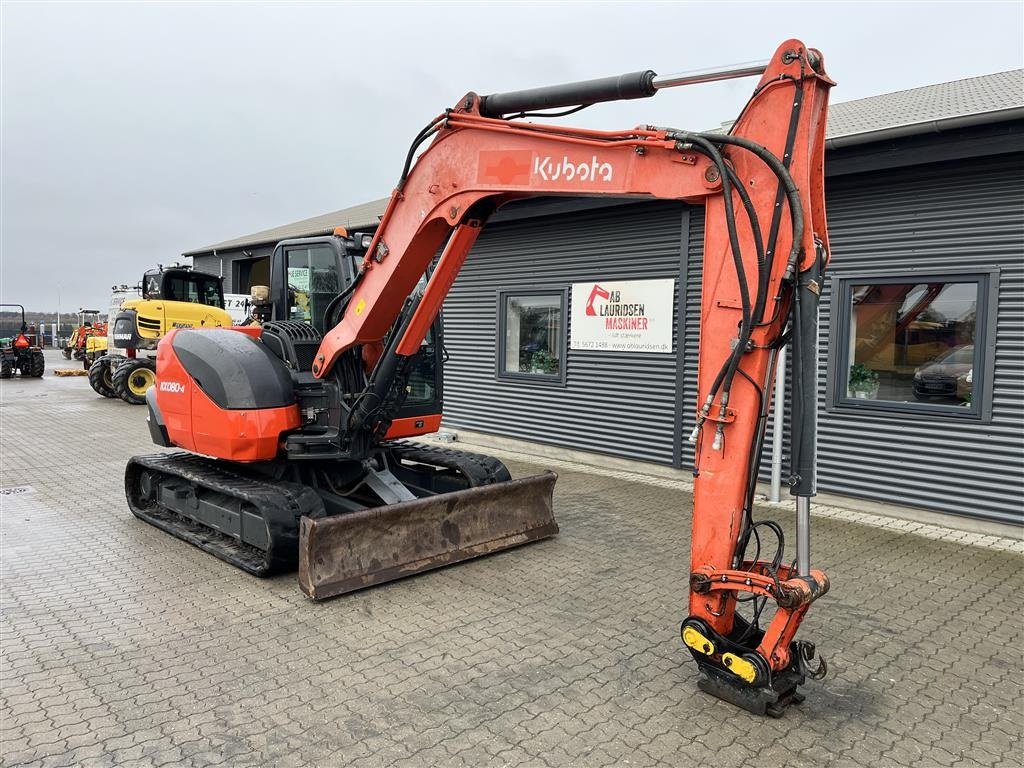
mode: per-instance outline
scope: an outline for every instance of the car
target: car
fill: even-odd
[[[916,399],[926,401],[936,398],[956,398],[958,394],[958,379],[973,369],[974,349],[973,343],[952,348],[928,363],[916,369],[913,379],[913,394]]]
[[[970,405],[972,400],[973,386],[973,366],[967,373],[962,375],[957,378],[956,394],[957,398],[963,400],[965,405]]]

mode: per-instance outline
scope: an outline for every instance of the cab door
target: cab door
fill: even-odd
[[[322,335],[327,329],[325,315],[328,306],[352,279],[351,265],[345,260],[343,249],[331,238],[314,238],[280,242],[275,250],[272,261],[273,281],[271,300],[274,308],[273,319],[298,321],[310,324]]]

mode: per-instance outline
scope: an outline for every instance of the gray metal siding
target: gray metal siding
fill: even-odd
[[[695,423],[698,396],[697,385],[700,322],[701,318],[702,269],[705,225],[705,208],[694,207],[690,209],[689,224],[689,239],[684,282],[685,288],[685,309],[683,319],[684,353],[682,372],[679,378],[679,385],[682,390],[682,420],[679,442],[681,450],[681,467],[692,468],[694,456],[694,445],[687,440]]]
[[[829,217],[833,257],[822,316],[822,347],[827,350],[832,289],[836,277],[875,270],[976,268],[999,267],[997,306],[995,363],[991,422],[904,417],[898,414],[840,410],[823,411],[820,421],[819,466],[821,490],[968,515],[1015,522],[1022,520],[1024,449],[1024,236],[1024,155],[1019,154],[834,180],[828,189]],[[824,386],[830,355],[822,357],[819,407],[826,407]]]
[[[819,407],[819,487],[822,491],[1004,521],[1022,521],[1024,448],[1024,184],[1020,157],[1005,157],[832,179],[827,190],[833,259],[822,305]],[[984,422],[830,409],[826,400],[831,314],[831,279],[846,274],[906,269],[992,268],[1000,268],[997,302],[996,345],[992,419]],[[575,262],[565,255],[591,251],[602,241],[595,221],[563,218],[504,233],[508,236],[558,244],[547,252],[560,256],[556,263],[519,254],[513,268],[492,274],[488,292],[479,293],[458,326],[485,319],[476,329],[476,349],[486,349],[473,366],[450,367],[447,424],[667,464],[670,434],[683,468],[692,465],[692,446],[686,442],[695,409],[704,210],[693,207],[689,217],[689,237],[684,276],[685,309],[682,315],[682,430],[674,435],[667,396],[642,404],[636,425],[620,419],[613,429],[595,431],[582,425],[610,408],[620,409],[622,377],[602,378],[603,371],[632,365],[631,356],[592,360],[589,353],[569,353],[569,393],[494,383],[495,293],[498,287],[518,287],[529,282],[522,274],[535,271],[537,285],[558,285],[593,277],[595,272],[573,273]],[[605,231],[620,230],[627,235],[636,222],[622,220],[619,211],[599,217]],[[484,423],[477,411],[494,410],[489,398],[498,392],[502,398],[501,417]],[[668,276],[632,262],[628,277]],[[769,480],[771,431],[769,427],[760,477]],[[516,250],[510,241],[490,246],[507,267],[501,248]],[[666,363],[654,368],[654,380],[665,386]],[[476,366],[473,384],[462,385],[463,373]],[[655,261],[665,270],[672,268],[667,253]],[[490,271],[478,258],[466,268]]]
[[[1024,493],[1024,285],[1024,156],[1018,155],[833,179],[827,189],[832,260],[822,302],[819,407],[819,487],[822,491],[1002,521],[1021,522]],[[838,356],[838,350],[828,351],[830,325],[836,321],[831,302],[837,277],[910,269],[939,271],[966,268],[999,267],[998,295],[989,298],[996,302],[995,359],[991,421],[985,422],[831,407],[825,388],[830,365]],[[761,480],[770,479],[770,441],[763,456]]]
[[[446,346],[450,354],[445,377],[445,425],[589,451],[666,464],[672,463],[676,397],[676,355],[567,350],[565,387],[496,378],[497,294],[500,289],[565,288],[575,281],[679,278],[685,205],[674,203],[652,203],[491,225],[485,231],[471,253],[444,306]],[[565,342],[568,347],[568,315]]]
[[[223,274],[224,280],[223,289],[225,293],[232,293],[231,286],[231,267],[230,260],[223,260],[222,257],[211,255],[193,257],[193,268],[199,271],[220,276],[223,264]]]

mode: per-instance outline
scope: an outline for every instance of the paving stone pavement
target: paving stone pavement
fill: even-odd
[[[0,496],[0,763],[4,766],[552,766],[1020,766],[1024,723],[1022,596],[1024,559],[1012,552],[968,546],[835,519],[814,519],[814,561],[831,576],[833,588],[809,613],[801,636],[815,640],[829,662],[829,678],[806,686],[807,701],[778,720],[757,718],[697,691],[695,667],[677,637],[686,602],[690,498],[679,490],[562,469],[555,497],[561,534],[555,539],[317,604],[307,601],[291,576],[257,580],[135,519],[124,503],[121,474],[126,457],[150,450],[142,408],[94,397],[84,378],[43,378],[0,385],[1,488],[22,490]],[[519,476],[537,468],[516,464]]]

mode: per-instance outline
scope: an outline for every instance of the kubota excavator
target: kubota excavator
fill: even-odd
[[[190,452],[132,458],[125,473],[128,501],[135,515],[257,574],[298,563],[300,587],[316,600],[548,536],[558,531],[552,513],[553,473],[512,480],[502,466],[460,460],[445,462],[398,439],[437,427],[402,417],[415,371],[432,349],[424,344],[453,281],[490,215],[507,202],[540,195],[637,197],[678,200],[706,208],[696,425],[689,614],[681,625],[682,639],[700,667],[700,688],[752,711],[775,716],[802,698],[797,689],[812,672],[813,645],[794,639],[806,611],[830,586],[824,573],[809,566],[809,498],[814,495],[817,307],[828,250],[823,187],[824,136],[830,81],[819,52],[789,39],[765,65],[664,77],[649,72],[482,97],[471,91],[417,134],[384,215],[353,272],[332,284],[322,328],[290,319],[284,287],[262,326],[168,333],[158,347],[158,386],[147,393],[151,433],[156,443]],[[763,76],[729,133],[706,133],[654,126],[602,131],[524,121],[540,110],[580,107],[604,101],[647,97],[666,87],[755,74]],[[788,342],[793,348],[791,483],[797,514],[796,558],[785,562],[779,525],[753,518],[752,507],[778,349]],[[771,533],[778,539],[774,557],[762,557]],[[764,628],[759,620],[769,602],[775,611]]]

